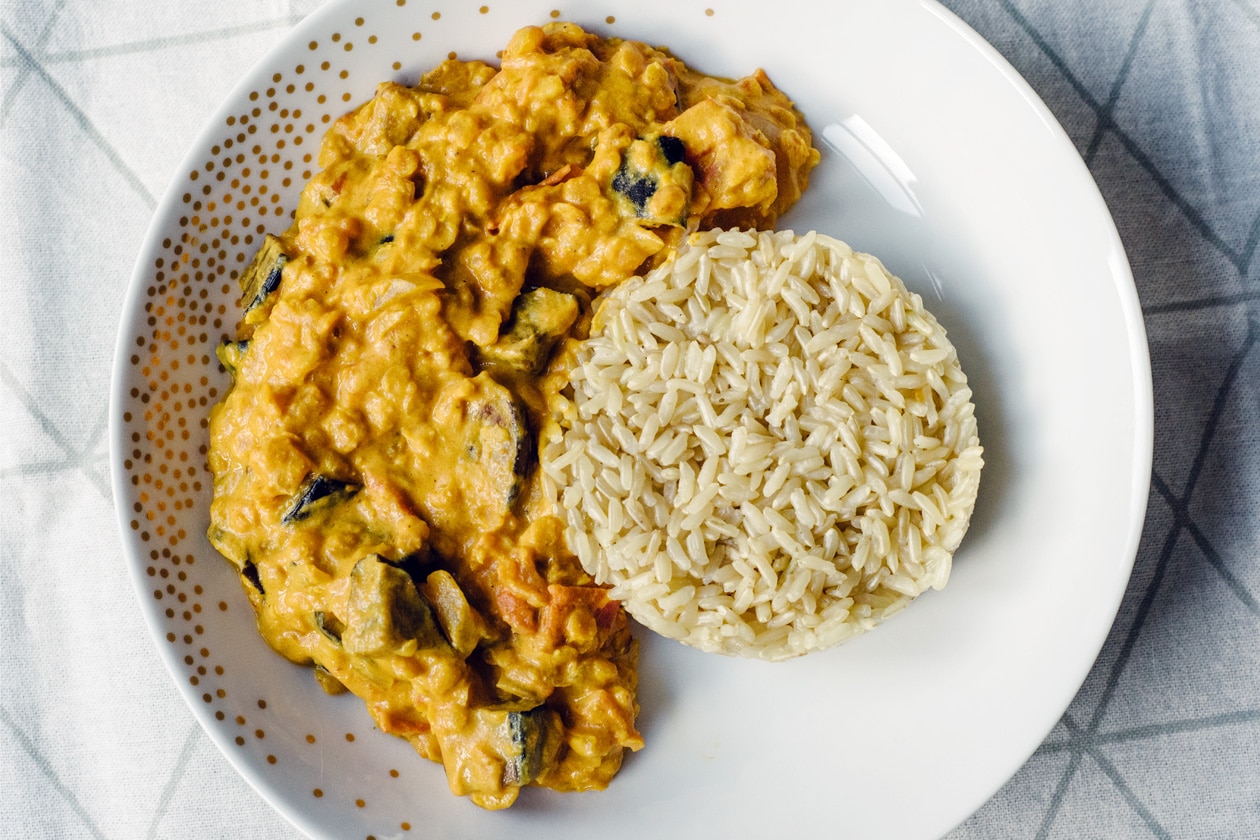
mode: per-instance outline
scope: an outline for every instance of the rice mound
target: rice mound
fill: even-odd
[[[833,646],[880,623],[929,588],[943,588],[974,507],[983,463],[969,387],[947,336],[930,312],[877,260],[825,235],[731,230],[693,234],[671,261],[606,293],[598,302],[590,336],[578,347],[557,421],[545,434],[541,455],[544,489],[564,519],[566,539],[584,567],[651,630],[707,651],[778,660]]]

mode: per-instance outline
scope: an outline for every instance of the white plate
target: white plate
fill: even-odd
[[[211,120],[157,211],[128,295],[114,376],[111,437],[117,507],[139,598],[169,669],[206,730],[244,777],[296,825],[315,837],[782,837],[821,827],[831,836],[925,838],[943,834],[986,800],[1030,755],[1065,709],[1098,653],[1130,574],[1147,499],[1152,443],[1151,383],[1143,327],[1126,257],[1097,189],[1064,133],[1025,83],[989,46],[940,6],[918,0],[800,2],[740,0],[608,0],[557,7],[556,0],[471,4],[423,0],[336,0],[304,21],[253,70]],[[760,65],[797,101],[819,138],[824,156],[806,198],[782,224],[824,231],[877,254],[923,296],[953,337],[972,382],[987,461],[977,511],[949,585],[857,642],[792,662],[769,664],[706,655],[642,633],[641,729],[647,741],[606,792],[572,796],[528,789],[509,812],[485,813],[448,793],[441,769],[374,728],[357,698],[324,696],[306,669],[286,664],[259,639],[235,575],[204,539],[210,488],[204,461],[206,411],[226,387],[213,362],[213,346],[234,328],[234,289],[225,275],[251,255],[264,231],[285,228],[328,118],[369,97],[381,79],[409,80],[450,53],[492,60],[517,27],[558,17],[607,33],[666,45],[703,72],[738,77]]]

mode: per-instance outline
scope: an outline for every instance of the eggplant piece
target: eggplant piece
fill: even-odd
[[[486,621],[471,605],[455,579],[448,571],[440,569],[430,574],[421,588],[421,593],[432,607],[439,625],[449,643],[461,657],[467,658],[481,641],[494,638]]]
[[[457,446],[462,455],[458,475],[467,503],[501,511],[510,510],[519,496],[532,461],[532,443],[524,411],[511,391],[483,371],[467,383],[472,391],[464,397],[461,421],[455,430]]]
[[[666,135],[660,135],[657,139],[657,143],[660,149],[662,155],[668,164],[672,165],[685,162],[685,157],[686,151],[685,146],[680,139]]]
[[[325,636],[338,645],[341,643],[341,636],[345,629],[345,625],[334,614],[324,611],[318,610],[313,613],[314,620],[317,627]]]
[[[317,663],[314,667],[314,673],[317,681],[325,693],[331,695],[337,695],[345,693],[347,689],[334,675],[323,666]]]
[[[290,524],[304,520],[321,508],[348,498],[358,491],[358,486],[332,477],[319,474],[312,474],[307,476],[290,506],[281,519],[282,524]]]
[[[217,551],[241,570],[250,563],[249,550],[246,543],[239,535],[228,531],[218,524],[213,524],[207,528],[207,536],[210,542]]]
[[[528,712],[509,712],[507,716],[507,725],[512,751],[505,766],[504,781],[510,784],[527,784],[538,776],[543,769],[545,749],[547,742],[546,711],[543,706]]]
[[[611,181],[611,189],[624,215],[639,219],[646,225],[686,226],[691,194],[694,183],[694,173],[685,161],[685,147],[679,139],[665,135],[656,135],[637,139],[623,153],[621,165]]]
[[[413,639],[418,649],[448,648],[427,601],[423,599],[410,575],[377,555],[371,554],[359,559],[351,572],[347,611],[340,639],[346,653],[374,656],[393,652]]]
[[[560,725],[555,713],[544,705],[528,710],[477,709],[472,712],[483,741],[505,760],[502,781],[506,785],[523,786],[535,780],[555,763],[560,748]]]
[[[545,367],[558,340],[566,334],[579,315],[578,301],[573,295],[545,288],[538,288],[520,294],[514,303],[512,314],[505,330],[494,345],[477,349],[478,361],[482,365],[513,370],[535,375]]]
[[[240,575],[243,581],[250,587],[257,592],[260,597],[264,597],[265,593],[256,564],[252,560],[246,559],[240,570]]]
[[[262,245],[242,274],[239,281],[242,290],[241,305],[247,316],[262,306],[279,287],[282,277],[283,269],[289,258],[282,248],[280,240],[271,234],[267,234]]]
[[[634,172],[624,165],[616,174],[612,183],[614,190],[626,197],[635,209],[636,215],[642,216],[646,209],[647,202],[655,192],[657,184],[656,180]]]

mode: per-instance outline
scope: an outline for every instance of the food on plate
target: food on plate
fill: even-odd
[[[689,231],[719,226],[770,227],[800,195],[819,156],[801,116],[761,71],[735,82],[706,77],[659,48],[591,34],[571,23],[519,30],[505,48],[500,69],[478,61],[446,60],[410,86],[388,81],[371,100],[331,124],[289,229],[263,238],[256,258],[241,271],[241,326],[218,350],[234,384],[210,417],[208,462],[215,481],[208,538],[238,570],[261,634],[284,657],[310,666],[323,689],[361,696],[379,729],[407,739],[421,754],[444,765],[450,788],[486,808],[507,807],[527,783],[565,791],[603,788],[642,739],[635,727],[637,650],[622,606],[580,564],[564,538],[564,523],[540,489],[537,434],[549,422],[547,396],[555,355],[589,326],[592,301],[602,290],[668,259]]]
[[[602,295],[587,340],[570,345],[556,378],[556,423],[547,430],[541,454],[546,488],[566,517],[565,537],[584,565],[633,616],[655,631],[705,650],[776,660],[835,645],[901,610],[925,589],[943,587],[977,498],[982,459],[970,389],[945,332],[915,296],[877,260],[825,235],[731,230],[692,234],[673,260]]]

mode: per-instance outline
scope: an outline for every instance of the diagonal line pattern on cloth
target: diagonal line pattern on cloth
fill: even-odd
[[[1091,164],[1106,132],[1115,128],[1113,112],[1125,82],[1129,74],[1140,43],[1148,26],[1154,6],[1154,0],[1150,0],[1142,14],[1106,101],[1096,108],[1097,121],[1094,132],[1083,156],[1087,166]]]
[[[67,93],[43,68],[6,27],[1,30],[5,38],[18,53],[21,59],[54,93],[75,121],[106,157],[117,171],[132,188],[150,210],[156,208],[156,200],[133,170],[124,162],[113,147],[99,131],[85,113],[75,105]]]
[[[1182,301],[1150,306],[1142,309],[1144,315],[1153,315],[1186,312],[1212,308],[1232,306],[1260,300],[1260,291],[1242,293],[1234,295],[1214,296],[1188,301]]]
[[[176,46],[207,43],[275,29],[287,30],[303,19],[304,15],[292,14],[287,16],[253,23],[219,29],[151,39],[95,48],[43,54],[39,56],[41,63],[48,65],[77,62],[88,59],[105,58],[158,50]],[[0,62],[0,66],[4,66],[5,62]]]
[[[1239,252],[1218,236],[1203,216],[1186,200],[1128,134],[1112,122],[1107,129],[1121,144],[1127,153],[1145,170],[1161,192],[1186,218],[1195,229],[1239,270],[1240,274],[1244,274],[1251,255]],[[1026,17],[1008,0],[999,0],[1000,5],[1042,52],[1083,102],[1094,111],[1099,121],[1103,119],[1104,104],[1098,102],[1081,81],[1077,78]]]
[[[1019,26],[1058,71],[1081,99],[1092,109],[1097,112],[1101,106],[1089,91],[1070,70],[1062,59],[1051,47],[1031,23],[1010,0],[999,0],[999,5]]]
[[[1083,750],[1078,749],[1071,752],[1068,764],[1065,768],[1052,793],[1046,813],[1041,822],[1035,835],[1035,840],[1044,840],[1048,837],[1055,817],[1060,809],[1065,798],[1069,783],[1078,770],[1084,753]],[[1065,715],[1065,719],[1069,716]]]
[[[18,75],[5,93],[3,100],[0,104],[0,126],[3,126],[12,104],[30,76],[32,71],[29,65],[23,64],[20,69]],[[46,44],[54,29],[54,24],[67,0],[59,0],[49,15],[36,41],[36,48],[40,49]]]
[[[98,490],[106,501],[112,503],[113,495],[108,473],[108,452],[104,455],[107,473],[103,476],[94,469],[93,460],[93,452],[97,444],[107,431],[108,427],[108,407],[104,407],[100,412],[75,462],[75,466]]]
[[[1084,734],[1079,738],[1074,736],[1063,740],[1047,742],[1037,749],[1037,754],[1043,755],[1068,751],[1078,752],[1090,746],[1138,741],[1165,735],[1191,733],[1226,726],[1260,722],[1260,709],[1253,709],[1167,723],[1137,726],[1090,736]]]
[[[1158,475],[1153,475],[1153,483],[1157,490],[1177,512],[1177,518],[1185,521],[1185,529],[1201,550],[1211,566],[1215,569],[1229,588],[1252,613],[1260,616],[1260,605],[1239,580],[1228,570],[1219,554],[1192,519],[1188,510],[1176,510],[1180,507],[1184,507],[1183,501],[1177,498]]]
[[[1111,763],[1091,742],[1083,748],[1108,777],[1124,799],[1146,824],[1154,836],[1163,840],[1171,840],[1172,835],[1156,820],[1154,816],[1136,796],[1122,776]],[[1070,732],[1079,733],[1079,729],[1070,717],[1065,716],[1064,722]]]
[[[87,458],[106,426],[106,416],[104,412],[100,415],[82,451],[77,450],[60,432],[44,413],[37,407],[5,364],[0,360],[0,381],[10,388],[47,436],[62,450],[66,457],[64,462],[43,462],[44,469],[37,469],[37,465],[21,465],[0,471],[0,475],[19,472],[28,475],[35,472],[50,473],[68,469],[78,469],[93,485],[107,502],[113,498],[107,482],[94,471],[86,467]]]
[[[42,431],[52,439],[70,458],[74,458],[77,454],[74,449],[55,426],[33,403],[30,397],[23,389],[6,364],[0,361],[0,380],[12,390],[41,427]]]
[[[11,733],[22,749],[36,766],[52,788],[62,797],[70,808],[81,821],[92,837],[105,840],[105,836],[95,824],[91,817],[71,790],[60,780],[50,764],[40,752],[33,740],[26,735],[4,707],[0,705],[0,721]]]
[[[1163,314],[1176,314],[1205,309],[1238,305],[1260,300],[1260,290],[1242,292],[1232,295],[1218,295],[1196,299],[1144,306],[1141,308],[1144,316]],[[1246,285],[1247,275],[1260,243],[1260,214],[1258,214],[1251,227],[1244,247],[1233,262],[1234,266],[1239,272],[1240,280]]]
[[[199,724],[194,723],[185,739],[175,766],[171,771],[169,779],[158,800],[146,836],[151,840],[157,837],[158,827],[173,797],[175,789],[187,770],[198,737],[201,731]]]
[[[1253,222],[1249,232],[1248,237],[1240,254],[1240,259],[1241,263],[1240,270],[1245,277],[1250,268],[1253,259],[1260,241],[1260,215],[1259,213]]]
[[[68,457],[58,461],[44,461],[13,465],[0,470],[0,478],[20,476],[43,475],[74,468],[76,458]]]
[[[1245,274],[1249,258],[1219,237],[1207,222],[1189,202],[1185,200],[1157,168],[1153,162],[1125,132],[1113,126],[1111,132],[1118,140],[1128,154],[1142,166],[1164,195],[1186,218],[1202,237],[1217,249],[1241,274]]]

